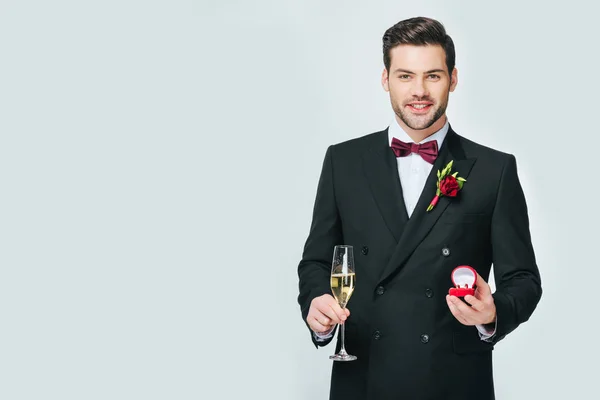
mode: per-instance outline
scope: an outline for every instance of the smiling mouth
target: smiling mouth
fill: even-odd
[[[407,105],[408,108],[415,114],[424,114],[428,112],[433,105],[432,103],[412,103]]]

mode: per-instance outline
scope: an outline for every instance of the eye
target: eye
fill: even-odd
[[[410,78],[410,75],[406,74],[402,74],[404,75],[399,75],[399,79],[404,80],[406,80]]]
[[[440,78],[440,76],[436,74],[429,74],[428,77],[429,79],[434,80],[439,80]]]

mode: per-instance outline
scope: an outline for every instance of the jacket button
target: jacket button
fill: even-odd
[[[385,288],[382,286],[378,286],[376,290],[376,294],[379,295],[383,295],[385,292]]]
[[[363,255],[367,255],[369,251],[369,248],[367,246],[363,246],[361,251]]]
[[[450,249],[446,247],[445,246],[442,250],[442,255],[447,257],[448,256],[450,255]]]
[[[425,344],[429,342],[429,335],[425,334],[424,334],[422,335],[421,336],[421,342]]]
[[[373,333],[373,337],[375,340],[379,340],[381,337],[381,333],[380,331],[376,331]]]
[[[425,290],[425,293],[428,298],[432,298],[433,296],[433,291],[429,288]]]

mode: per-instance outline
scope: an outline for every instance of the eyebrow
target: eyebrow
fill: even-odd
[[[409,70],[401,69],[403,68],[399,68],[395,70],[394,73],[402,72],[412,74],[417,74]],[[424,73],[428,74],[432,73],[437,72],[445,73],[446,71],[442,69],[434,69],[432,70],[427,71]]]

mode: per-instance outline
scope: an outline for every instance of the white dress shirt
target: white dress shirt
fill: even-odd
[[[403,195],[407,213],[410,218],[424,188],[425,183],[433,165],[425,161],[419,154],[411,153],[410,155],[396,158]],[[394,137],[404,142],[409,143],[414,141],[410,137],[400,126],[394,116],[388,130],[388,138],[390,146]],[[433,140],[437,140],[438,149],[440,149],[449,129],[448,119],[444,126],[438,131],[418,143],[420,144],[425,143]],[[495,328],[490,331],[481,325],[476,325],[479,335],[482,340],[488,340],[495,334]],[[314,333],[317,340],[322,341],[326,340],[333,335],[333,327],[330,331],[320,334]]]
[[[423,190],[428,176],[433,166],[433,165],[425,161],[419,154],[412,153],[407,156],[396,158],[401,185],[405,204],[408,215],[410,217]],[[404,142],[409,143],[413,142],[409,135],[402,129],[394,118],[388,129],[388,140],[390,147],[394,137]],[[450,122],[446,121],[445,125],[438,131],[418,143],[421,144],[436,140],[438,149],[440,149],[448,131]]]

